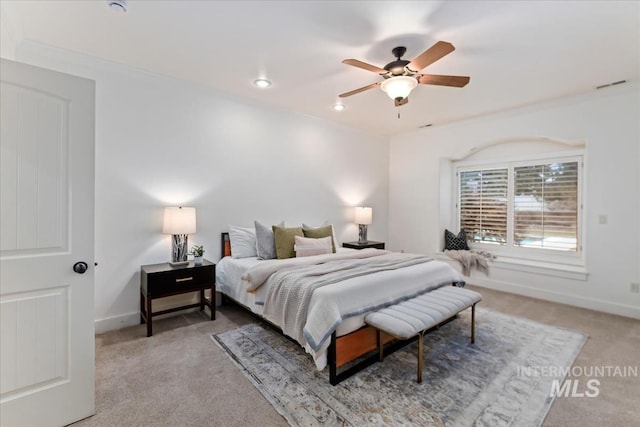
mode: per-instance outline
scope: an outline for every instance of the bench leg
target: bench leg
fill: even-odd
[[[473,344],[475,341],[475,308],[476,304],[475,303],[472,305],[471,322],[471,343]]]
[[[421,383],[422,382],[423,360],[423,354],[424,350],[423,345],[423,333],[421,332],[418,336],[418,357],[417,378],[417,383]]]

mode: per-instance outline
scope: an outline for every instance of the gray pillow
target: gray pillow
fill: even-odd
[[[271,226],[267,226],[257,221],[254,221],[256,236],[256,247],[258,260],[276,259],[276,252],[274,234]],[[282,223],[276,224],[280,227],[284,227],[284,221],[280,222]]]

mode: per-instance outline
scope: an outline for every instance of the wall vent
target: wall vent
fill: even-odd
[[[612,86],[619,85],[627,82],[625,81],[627,80],[622,80],[618,81],[602,85],[598,86],[596,86],[596,89],[601,89]]]

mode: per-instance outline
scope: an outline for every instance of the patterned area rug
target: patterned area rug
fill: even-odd
[[[526,375],[526,367],[570,367],[587,338],[579,333],[478,308],[476,315],[476,344],[470,344],[470,315],[467,310],[456,320],[425,336],[423,383],[416,384],[417,341],[409,345],[335,386],[328,384],[328,369],[318,373],[312,360],[301,347],[267,326],[252,324],[211,337],[224,350],[276,409],[293,426],[337,425],[360,426],[364,425],[479,426],[540,426],[553,402],[551,392],[553,380],[563,381],[564,377]]]

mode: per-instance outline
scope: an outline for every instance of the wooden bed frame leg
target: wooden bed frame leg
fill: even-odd
[[[382,331],[378,329],[377,332],[377,345],[379,353],[379,360],[381,363],[384,359],[384,347],[382,337]]]
[[[471,321],[471,342],[472,344],[475,343],[475,308],[476,304],[473,304],[472,306]]]
[[[328,351],[328,359],[330,378],[330,384],[334,386],[339,383],[337,376],[337,366],[336,339],[336,335],[335,330],[331,336],[331,342]]]
[[[423,333],[421,332],[418,336],[418,357],[417,378],[417,383],[422,383],[423,360],[423,354],[424,350],[423,345]]]

